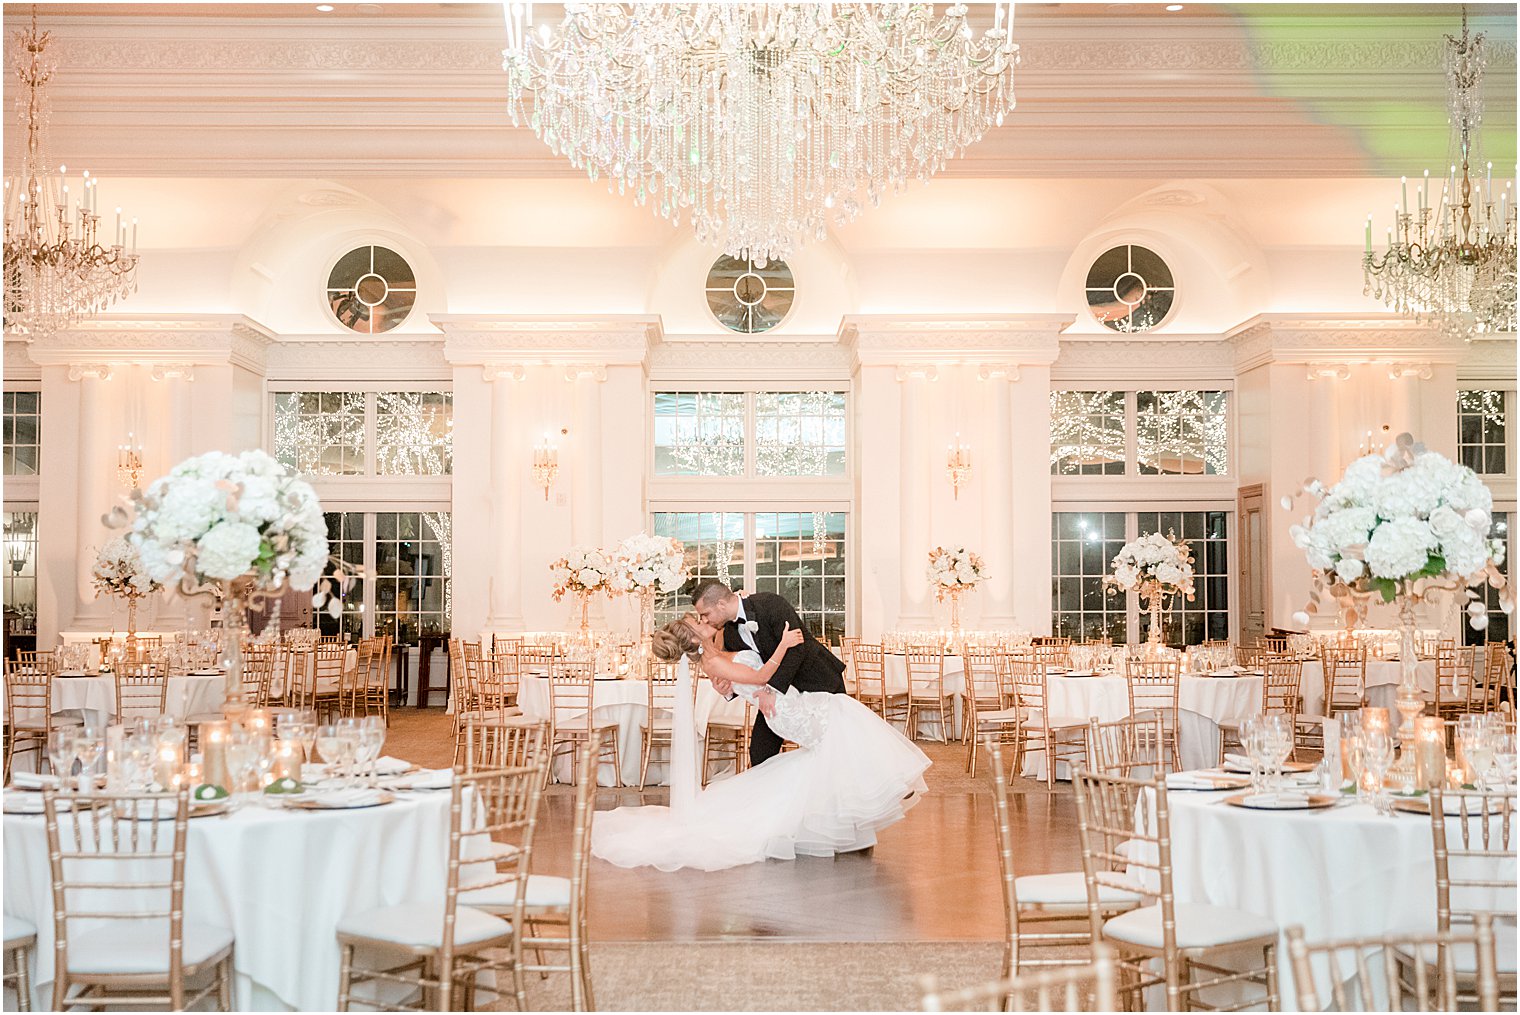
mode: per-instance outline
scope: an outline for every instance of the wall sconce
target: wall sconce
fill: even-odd
[[[557,449],[550,442],[549,436],[546,432],[540,445],[533,449],[532,472],[535,483],[543,488],[545,502],[549,500],[549,490],[555,481],[559,469]]]
[[[119,481],[130,489],[139,489],[143,471],[142,446],[134,441],[133,434],[128,433],[128,443],[118,447],[117,477]]]
[[[953,491],[954,499],[958,500],[959,489],[968,482],[972,471],[971,453],[969,445],[962,445],[957,432],[954,443],[947,448],[947,472]]]

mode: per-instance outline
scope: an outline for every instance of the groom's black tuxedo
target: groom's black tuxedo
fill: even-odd
[[[804,633],[804,641],[788,650],[769,685],[781,693],[793,687],[802,692],[846,693],[843,677],[844,663],[824,645],[816,640],[800,619],[791,603],[781,596],[768,593],[757,593],[741,599],[745,618],[758,626],[751,634],[762,660],[768,661],[776,650],[787,625]],[[763,715],[756,714],[750,745],[750,764],[757,765],[780,752],[783,740],[768,728]],[[724,626],[724,646],[727,651],[736,652],[749,649],[735,621]]]

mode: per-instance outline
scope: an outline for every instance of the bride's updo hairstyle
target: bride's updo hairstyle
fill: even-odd
[[[651,637],[653,655],[658,659],[665,662],[674,662],[684,655],[695,665],[701,652],[702,643],[694,628],[695,614],[689,613],[681,618],[668,624],[654,633]]]

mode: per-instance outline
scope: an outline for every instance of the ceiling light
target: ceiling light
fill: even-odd
[[[335,8],[330,4],[320,4],[316,6],[316,10],[320,12],[327,13],[333,12]]]
[[[1180,4],[1170,4],[1165,6],[1165,10],[1169,12],[1177,12],[1184,9],[1184,5]]]

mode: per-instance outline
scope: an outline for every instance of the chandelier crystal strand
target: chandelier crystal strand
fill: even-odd
[[[1013,75],[1019,49],[1011,40],[1012,4],[995,3],[995,25],[977,38],[960,3],[937,15],[932,4],[883,3],[567,4],[559,26],[533,22],[533,4],[507,3],[504,59],[513,125],[526,122],[551,150],[640,205],[650,203],[673,224],[689,220],[698,238],[737,258],[784,259],[798,246],[856,218],[866,201],[876,205],[887,190],[929,177],[979,139],[1014,106]]]
[[[1409,180],[1402,180],[1400,202],[1393,206],[1394,225],[1387,231],[1387,250],[1379,256],[1372,247],[1373,216],[1368,217],[1363,258],[1364,294],[1376,297],[1399,313],[1415,316],[1469,340],[1476,334],[1516,331],[1516,213],[1510,181],[1504,183],[1495,201],[1491,163],[1482,162],[1480,135],[1483,113],[1482,78],[1486,64],[1485,33],[1470,35],[1464,6],[1460,39],[1447,35],[1444,57],[1451,131],[1449,171],[1437,200],[1431,201],[1429,170],[1415,184],[1415,211],[1409,209]]]
[[[136,289],[137,219],[125,220],[117,207],[114,231],[102,238],[98,198],[98,180],[85,171],[72,185],[62,165],[54,172],[47,157],[45,132],[48,124],[48,106],[45,89],[56,68],[46,52],[51,34],[37,30],[35,8],[30,27],[17,33],[15,71],[21,86],[16,103],[26,137],[19,175],[6,178],[4,242],[4,329],[29,338],[45,337],[103,309]]]

